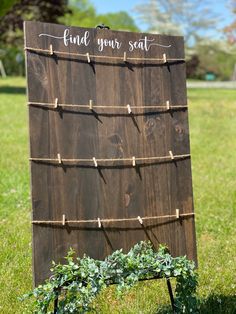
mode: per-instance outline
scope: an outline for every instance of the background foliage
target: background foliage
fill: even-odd
[[[233,76],[233,72],[236,61],[236,48],[231,46],[226,42],[215,41],[207,40],[209,41],[200,42],[196,44],[193,50],[193,57],[192,55],[188,62],[187,60],[187,64],[192,62],[193,64],[197,57],[198,63],[191,73],[190,69],[193,67],[187,66],[187,73],[189,78],[204,79],[207,72],[211,72],[215,74],[217,80],[229,80]]]
[[[97,14],[95,7],[87,0],[71,0],[69,6],[71,13],[66,15],[62,18],[59,19],[62,24],[73,26],[92,27],[92,28],[99,24],[103,24],[108,25],[111,29],[116,30],[138,31],[139,30],[135,23],[133,19],[127,12],[123,11],[118,12],[114,13],[101,14]]]
[[[115,13],[109,13],[101,15],[97,14],[95,7],[87,0],[73,0],[69,2],[66,0],[57,0],[53,1],[49,0],[16,0],[7,6],[0,8],[0,14],[4,15],[0,22],[0,27],[1,31],[0,36],[0,57],[3,61],[4,66],[8,75],[21,75],[25,74],[24,63],[23,36],[23,20],[31,20],[54,23],[61,23],[70,26],[94,27],[99,24],[107,24],[111,29],[120,30],[139,31],[134,21],[128,13],[124,11],[122,11]]]
[[[183,35],[185,38],[185,42],[187,46],[192,46],[203,36],[205,36],[208,31],[216,27],[218,20],[217,16],[214,15],[211,9],[211,4],[206,0],[146,0],[135,8],[140,20],[146,23],[148,32],[157,32],[162,34],[177,35]],[[202,30],[205,32],[201,35]]]
[[[223,30],[218,29],[219,18],[213,14],[210,5],[208,1],[190,0],[147,0],[140,3],[135,9],[138,21],[145,22],[147,32],[177,35],[184,35],[185,39],[187,63],[187,72],[188,78],[197,79],[205,79],[206,73],[210,72],[214,73],[217,80],[228,80],[232,78],[236,79],[236,50],[234,37],[235,27],[235,23],[232,23]],[[94,27],[99,24],[103,23],[107,25],[112,29],[117,30],[140,31],[135,22],[128,12],[122,11],[114,13],[98,14],[93,4],[88,0],[58,0],[54,1],[46,0],[11,0],[9,1],[3,0],[0,5],[0,16],[3,16],[0,22],[0,58],[2,59],[8,75],[24,75],[23,33],[23,20],[34,20],[38,21],[64,24],[70,26]],[[223,34],[227,34],[220,41],[212,39],[207,36],[212,29],[216,29]],[[235,13],[235,0],[231,1],[232,12]]]
[[[224,31],[227,37],[229,43],[234,44],[236,43],[236,19],[234,16],[234,20],[229,25],[224,28]],[[233,14],[235,15],[236,13],[236,0],[231,0],[230,3],[231,9]]]

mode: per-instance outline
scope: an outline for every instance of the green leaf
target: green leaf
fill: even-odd
[[[139,279],[151,278],[156,275],[166,278],[173,276],[177,278],[176,289],[176,301],[178,313],[197,313],[197,300],[195,295],[197,283],[197,276],[194,270],[194,264],[184,256],[175,258],[170,255],[166,246],[160,246],[159,250],[155,251],[150,242],[144,242],[142,241],[134,246],[126,255],[120,250],[115,251],[103,261],[98,261],[86,256],[74,259],[75,253],[71,248],[66,258],[67,264],[63,265],[53,263],[52,270],[53,275],[48,279],[44,285],[40,285],[28,294],[23,296],[22,299],[29,297],[35,297],[35,311],[38,313],[51,313],[49,309],[54,300],[60,295],[58,307],[58,313],[82,313],[91,310],[91,304],[94,299],[101,290],[113,283],[117,283],[117,295],[120,296],[126,291],[135,285]]]

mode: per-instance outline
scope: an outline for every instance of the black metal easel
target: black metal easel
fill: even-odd
[[[174,314],[176,313],[176,307],[174,298],[171,284],[170,279],[171,278],[168,278],[166,279],[168,290],[169,295],[172,309],[173,313]],[[59,292],[57,297],[54,301],[54,309],[53,313],[56,314],[58,313],[58,302]],[[149,279],[142,279],[139,281],[143,281],[156,279],[157,278],[153,278]]]

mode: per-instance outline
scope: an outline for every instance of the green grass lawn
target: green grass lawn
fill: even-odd
[[[236,90],[193,89],[188,91],[189,101],[192,164],[193,176],[197,234],[199,266],[199,282],[198,295],[201,301],[201,313],[236,313],[236,260],[235,256],[236,242],[235,232],[236,228],[235,213],[236,209]],[[0,124],[1,144],[0,167],[0,294],[0,313],[32,313],[32,301],[21,302],[17,298],[32,288],[31,261],[31,235],[29,181],[28,148],[28,127],[25,88],[25,80],[21,78],[0,79]],[[108,289],[101,294],[96,302],[97,313],[158,313],[164,313],[169,301],[165,282],[159,280],[140,283],[134,288],[121,300],[115,298],[114,288]]]

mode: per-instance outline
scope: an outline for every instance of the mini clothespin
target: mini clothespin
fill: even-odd
[[[49,47],[50,47],[49,51],[50,49],[50,55],[53,55],[53,47],[51,43]]]
[[[86,54],[88,63],[90,63],[91,62],[89,53],[87,52]]]
[[[127,53],[125,51],[124,54],[123,61],[126,62],[127,62]]]
[[[171,150],[170,149],[169,154],[172,160],[174,160],[174,156]]]
[[[167,58],[165,52],[163,55],[163,63],[166,63],[167,62]]]
[[[93,100],[90,99],[89,102],[89,109],[92,110],[93,110]]]
[[[143,225],[143,221],[141,217],[139,215],[137,218],[141,225]]]
[[[133,113],[132,112],[131,108],[129,104],[127,104],[127,109],[129,114]]]
[[[61,164],[62,162],[60,153],[57,154],[58,159],[58,163]]]
[[[100,218],[98,217],[97,221],[98,219],[98,226],[100,229],[102,225],[101,222]]]
[[[94,166],[97,167],[98,167],[97,161],[95,157],[93,157]]]
[[[66,221],[65,214],[63,214],[62,217],[62,225],[64,226]]]
[[[170,103],[168,99],[166,102],[166,109],[169,110],[170,108]]]
[[[58,106],[58,98],[55,98],[54,108],[56,109]]]
[[[179,213],[179,209],[176,209],[176,218],[179,219],[180,217]]]
[[[136,160],[134,155],[132,158],[132,166],[135,167],[136,165]]]

